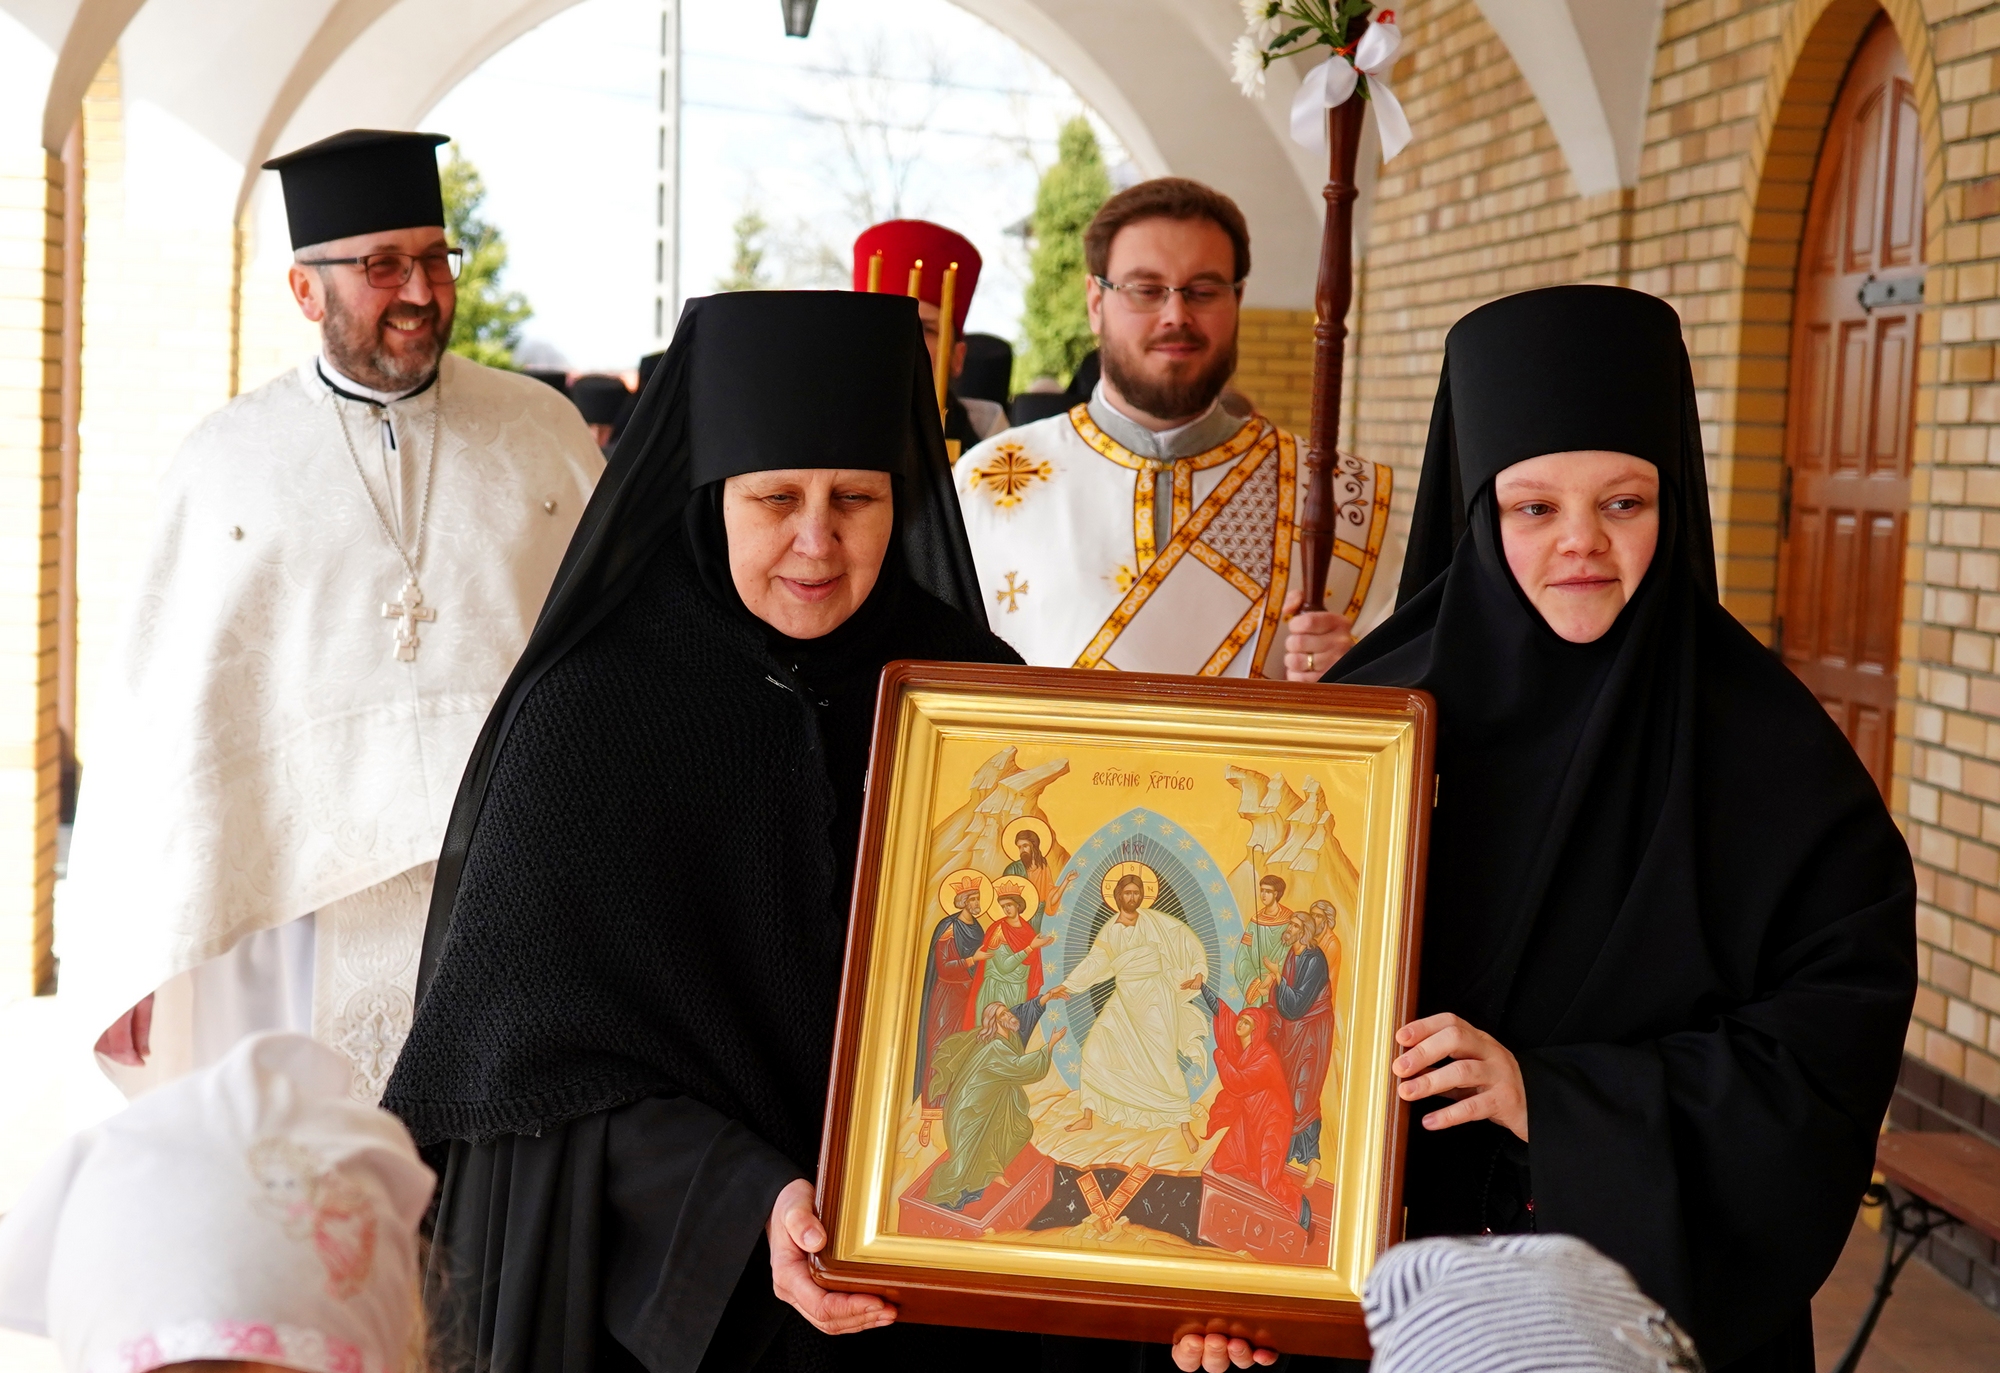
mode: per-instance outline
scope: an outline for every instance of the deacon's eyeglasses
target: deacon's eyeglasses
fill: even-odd
[[[459,280],[463,264],[463,250],[458,247],[416,256],[399,252],[384,252],[355,257],[302,260],[300,266],[355,265],[363,270],[369,285],[379,288],[398,288],[408,282],[417,263],[422,263],[427,281],[437,286]]]
[[[1100,289],[1118,293],[1129,308],[1138,313],[1155,313],[1161,310],[1170,296],[1178,292],[1189,309],[1198,310],[1214,306],[1226,296],[1233,298],[1240,295],[1243,282],[1198,281],[1177,287],[1152,281],[1115,283],[1101,276],[1092,276]]]

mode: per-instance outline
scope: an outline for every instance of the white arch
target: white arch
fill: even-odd
[[[1508,49],[1531,88],[1563,151],[1580,195],[1593,195],[1637,184],[1652,69],[1663,12],[1663,0],[1479,0],[1480,9]]]
[[[1291,145],[1283,124],[1296,73],[1274,72],[1273,92],[1265,105],[1243,99],[1229,77],[1227,50],[1242,21],[1235,0],[955,0],[1049,64],[1105,119],[1146,175],[1182,174],[1213,183],[1239,200],[1253,228],[1258,266],[1245,297],[1250,304],[1303,309],[1311,304],[1318,252],[1320,183],[1309,155]],[[282,131],[257,149],[257,160],[355,124],[410,128],[478,63],[576,0],[523,0],[468,30],[462,0],[401,0],[345,42],[310,82],[310,91],[277,124]],[[380,4],[381,0],[343,0],[344,5]],[[189,0],[153,0],[154,4],[193,3]]]
[[[43,144],[59,150],[89,82],[114,46],[119,47],[127,99],[154,104],[236,162],[242,170],[236,210],[242,212],[264,158],[347,126],[410,127],[482,60],[577,0],[507,0],[472,6],[461,0],[0,0],[59,54],[44,103]],[[1297,308],[1310,305],[1317,259],[1322,169],[1287,137],[1285,113],[1299,73],[1282,66],[1272,71],[1266,102],[1244,100],[1229,77],[1228,50],[1243,21],[1235,0],[957,0],[963,7],[1016,40],[1063,76],[1105,118],[1145,174],[1177,173],[1206,181],[1235,196],[1252,225],[1258,265],[1246,294],[1249,304]]]

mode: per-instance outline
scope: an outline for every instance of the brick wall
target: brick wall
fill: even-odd
[[[1392,535],[1406,536],[1446,331],[1466,311],[1503,294],[1577,279],[1583,211],[1558,146],[1526,82],[1472,0],[1433,0],[1398,10],[1407,45],[1393,84],[1414,122],[1415,142],[1380,171],[1353,327],[1357,337],[1348,371],[1353,410],[1343,438],[1359,455],[1396,468]]]
[[[1259,410],[1281,427],[1303,436],[1310,426],[1314,312],[1246,307],[1241,313],[1239,329],[1239,361],[1232,385],[1255,402]]]
[[[52,975],[51,928],[58,775],[55,727],[56,510],[61,460],[61,364],[63,164],[36,144],[31,125],[0,143],[0,1003],[48,989]]]

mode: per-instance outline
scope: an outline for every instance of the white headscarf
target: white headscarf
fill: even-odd
[[[20,1204],[0,1221],[0,1325],[53,1338],[69,1373],[137,1373],[196,1359],[253,1360],[312,1373],[400,1373],[420,1327],[416,1232],[436,1181],[397,1119],[349,1097],[350,1066],[341,1055],[298,1034],[264,1034],[244,1040],[223,1061],[142,1097],[117,1116],[72,1138],[43,1169]]]
[[[1373,1352],[1372,1373],[1497,1373],[1514,1370],[1559,1368],[1575,1373],[1701,1373],[1702,1365],[1694,1346],[1659,1305],[1642,1292],[1627,1271],[1581,1239],[1560,1235],[1514,1235],[1467,1239],[1426,1239],[1395,1246],[1382,1255],[1365,1282],[1363,1302]]]

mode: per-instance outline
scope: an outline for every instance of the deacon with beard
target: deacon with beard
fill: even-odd
[[[295,256],[289,286],[323,341],[317,355],[210,416],[186,441],[161,485],[158,525],[116,663],[104,680],[59,932],[64,998],[79,1014],[78,1038],[128,1093],[218,1060],[245,1034],[270,1028],[303,1031],[349,1055],[357,1097],[378,1098],[412,1020],[415,973],[434,867],[461,772],[487,712],[524,644],[603,463],[577,409],[545,384],[448,354],[460,253],[447,241],[433,135],[352,130],[278,159]]]
[[[1299,441],[1247,407],[1232,409],[1222,398],[1236,365],[1240,302],[1251,261],[1244,216],[1230,198],[1191,179],[1161,178],[1141,183],[1107,200],[1085,232],[1087,306],[1104,370],[1088,401],[1060,415],[1000,433],[968,452],[955,469],[967,529],[994,630],[1034,665],[1316,680],[1352,642],[1352,626],[1388,604],[1392,587],[1373,576],[1387,527],[1390,473],[1386,467],[1342,457],[1334,486],[1336,541],[1323,612],[1295,613],[1302,599],[1296,521],[1302,510],[1304,473]]]

